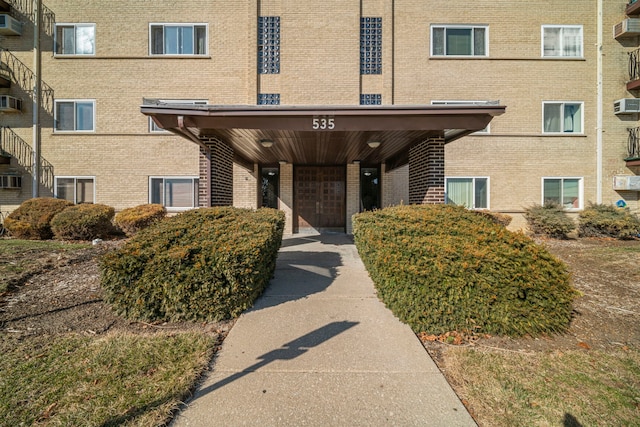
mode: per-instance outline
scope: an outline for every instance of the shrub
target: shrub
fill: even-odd
[[[512,217],[506,214],[495,212],[480,210],[475,210],[471,211],[481,216],[485,216],[497,224],[507,227],[512,221]]]
[[[113,230],[112,220],[114,216],[115,212],[112,207],[100,204],[82,204],[69,207],[63,211],[55,215],[51,221],[51,228],[56,238],[62,240],[91,240],[95,238],[108,236]]]
[[[14,237],[21,239],[40,240],[51,239],[53,235],[50,224],[53,217],[57,214],[74,204],[66,200],[51,198],[33,198],[24,202],[5,219],[4,225]]]
[[[354,216],[354,234],[357,248],[375,284],[379,296],[400,320],[410,325],[414,331],[438,334],[454,331],[512,335],[517,336],[538,334],[566,330],[571,316],[571,302],[578,293],[570,286],[568,268],[543,248],[521,233],[513,233],[484,216],[477,215],[461,207],[446,205],[399,206],[374,212],[365,212]]]
[[[130,318],[150,321],[159,320],[185,320],[216,321],[233,318],[251,306],[267,285],[273,274],[284,225],[284,212],[272,209],[247,210],[228,207],[191,210],[166,219],[140,231],[119,250],[104,256],[100,263],[102,284],[106,299],[118,313]]]
[[[115,215],[114,221],[116,226],[124,232],[128,236],[132,236],[142,229],[148,227],[166,216],[166,211],[165,207],[159,204],[145,204],[123,210]]]
[[[628,239],[640,235],[640,219],[626,208],[619,208],[612,205],[596,204],[591,204],[579,214],[578,227],[580,237],[613,237],[621,239]]]
[[[535,205],[526,209],[524,215],[527,222],[532,233],[536,235],[545,235],[556,238],[566,238],[568,233],[572,232],[576,227],[574,221],[568,217],[560,205],[553,203],[546,203],[543,205]]]

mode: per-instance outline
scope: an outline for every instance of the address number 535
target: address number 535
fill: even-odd
[[[334,119],[333,117],[314,117],[312,120],[312,128],[315,130],[331,130],[335,128],[335,124]]]

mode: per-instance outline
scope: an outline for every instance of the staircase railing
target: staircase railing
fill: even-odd
[[[0,127],[0,154],[8,154],[17,159],[19,165],[29,173],[33,174],[33,159],[34,153],[30,145],[27,143],[9,127]],[[48,188],[53,189],[54,175],[54,169],[52,164],[42,157],[39,159],[40,177],[40,183]]]
[[[10,79],[19,86],[32,97],[35,84],[35,73],[23,63],[14,55],[8,50],[0,48],[0,68],[3,70],[2,73],[10,78]],[[54,94],[54,89],[41,80],[41,87],[42,107],[51,114],[53,114]]]
[[[18,12],[27,17],[31,22],[35,22],[36,18],[33,5],[33,0],[5,0]],[[45,33],[53,38],[55,26],[55,13],[50,9],[46,5],[42,4],[42,27]]]

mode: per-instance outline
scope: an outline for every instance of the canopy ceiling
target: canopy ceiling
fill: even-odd
[[[295,164],[336,165],[359,161],[363,164],[387,163],[389,169],[403,165],[408,161],[408,151],[412,145],[430,138],[442,138],[449,142],[476,131],[484,129],[494,117],[505,113],[505,107],[499,105],[435,106],[230,106],[172,104],[157,103],[141,106],[141,112],[151,117],[159,127],[203,145],[203,140],[215,138],[225,142],[234,150],[236,161],[247,164],[275,164],[282,161]],[[380,142],[376,149],[369,146],[369,142]],[[271,146],[267,143],[260,143],[265,140],[273,142]]]

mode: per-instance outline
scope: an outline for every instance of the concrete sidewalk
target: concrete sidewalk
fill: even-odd
[[[210,374],[185,409],[175,419],[173,426],[407,426],[472,426],[476,425],[410,328],[397,320],[376,297],[374,287],[359,257],[351,238],[345,235],[297,236],[285,238],[279,254],[275,276],[267,290],[254,307],[240,317],[225,340]]]

